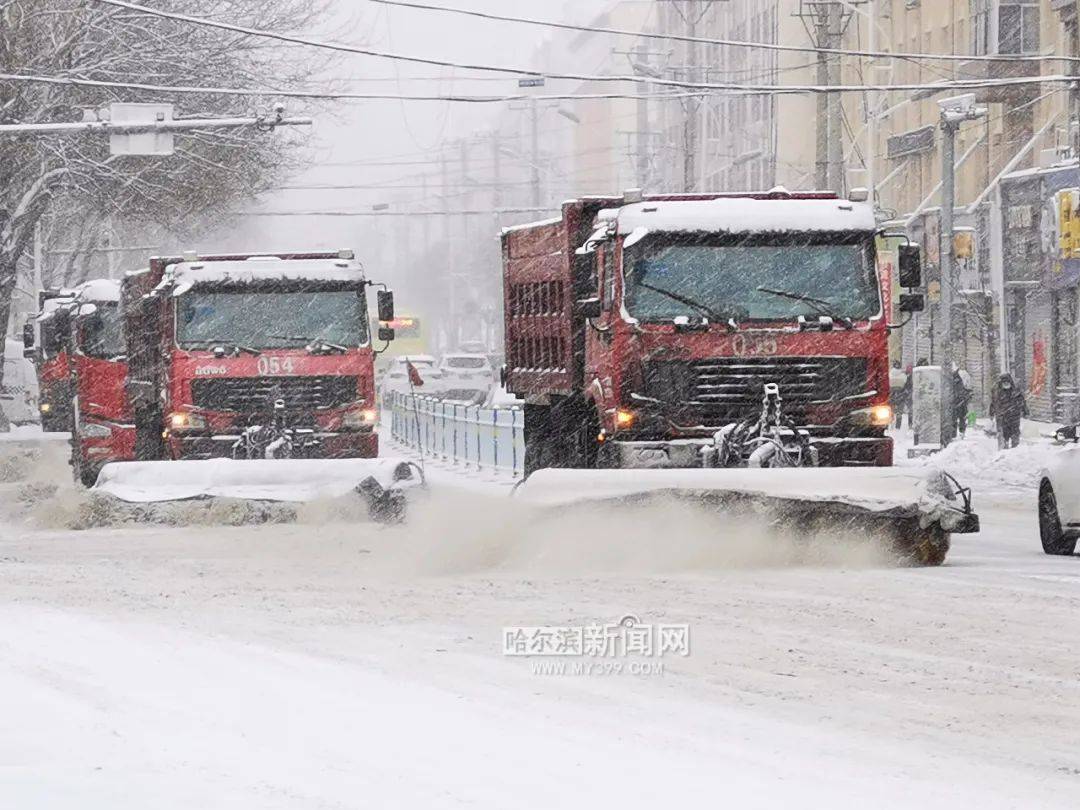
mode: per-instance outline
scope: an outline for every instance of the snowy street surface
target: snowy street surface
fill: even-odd
[[[652,514],[539,514],[512,508],[503,486],[452,488],[453,474],[439,471],[439,487],[403,527],[381,528],[314,506],[287,525],[221,526],[200,512],[186,525],[130,525],[97,513],[67,482],[63,442],[42,443],[39,459],[0,458],[0,804],[15,808],[702,807],[1073,808],[1080,804],[1080,686],[1075,626],[1080,610],[1080,559],[1045,558],[1039,546],[1030,480],[1018,467],[1037,464],[1041,446],[1002,460],[975,436],[949,453],[977,479],[976,503],[985,527],[980,535],[955,538],[949,562],[937,570],[899,567],[855,538],[817,538],[807,544],[765,540],[753,526],[731,526],[675,507]],[[580,626],[615,622],[630,613],[645,621],[690,624],[691,654],[662,658],[663,674],[559,673],[539,659],[503,656],[502,629],[508,626]]]

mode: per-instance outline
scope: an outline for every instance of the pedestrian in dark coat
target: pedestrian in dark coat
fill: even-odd
[[[991,400],[990,414],[995,420],[997,431],[999,447],[1003,449],[1019,446],[1021,419],[1029,415],[1025,397],[1009,373],[1002,374],[994,388]]]

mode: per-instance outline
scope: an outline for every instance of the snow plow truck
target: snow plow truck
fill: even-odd
[[[74,289],[66,318],[73,421],[70,462],[76,480],[88,487],[94,484],[102,467],[108,462],[133,460],[135,432],[126,387],[128,363],[120,305],[120,281],[100,279],[87,282]]]
[[[126,275],[119,301],[130,350],[126,387],[134,428],[134,463],[108,464],[99,475],[95,489],[129,502],[151,502],[220,497],[272,501],[304,501],[357,491],[367,496],[374,510],[398,511],[396,492],[418,483],[418,470],[402,460],[379,459],[374,373],[375,350],[369,328],[367,280],[350,250],[333,253],[250,254],[153,258],[148,269]],[[393,321],[393,294],[384,289],[378,292],[378,320]],[[392,330],[382,328],[377,336],[387,342],[393,338]]]
[[[765,194],[640,195],[583,198],[564,203],[560,218],[505,230],[502,238],[505,308],[506,389],[524,400],[526,481],[520,495],[542,503],[634,499],[670,494],[727,507],[753,506],[802,527],[842,525],[888,534],[905,553],[927,564],[943,561],[951,533],[978,530],[969,494],[944,474],[927,476],[891,468],[888,341],[894,270],[905,289],[921,286],[919,250],[902,247],[897,269],[878,260],[876,218],[864,197],[844,200],[831,193],[792,194],[779,189]],[[922,295],[911,291],[901,296],[900,310],[913,311],[922,307]]]
[[[69,307],[73,300],[73,291],[62,289],[38,291],[38,313],[27,320],[23,327],[24,356],[33,362],[38,382],[38,406],[42,428],[46,432],[66,432],[72,429],[73,413],[71,409],[72,395],[70,384],[69,346],[66,337],[68,326]]]

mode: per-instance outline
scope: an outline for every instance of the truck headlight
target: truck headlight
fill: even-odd
[[[79,435],[83,438],[93,439],[102,438],[110,438],[112,434],[111,429],[107,426],[95,423],[85,422],[80,424],[79,429]]]
[[[202,430],[206,428],[207,424],[205,418],[198,414],[186,412],[173,412],[169,417],[168,423],[170,431]]]
[[[850,422],[861,427],[887,427],[892,424],[894,415],[893,409],[888,404],[882,404],[854,411],[847,417]]]
[[[47,414],[51,412],[52,408],[51,403],[47,402],[40,402],[39,409],[42,414]]]
[[[350,429],[360,429],[374,426],[378,419],[378,410],[371,408],[364,408],[347,411],[342,420],[343,426]]]
[[[637,414],[631,410],[621,408],[616,410],[615,415],[615,423],[616,429],[625,430],[632,428],[637,420]]]

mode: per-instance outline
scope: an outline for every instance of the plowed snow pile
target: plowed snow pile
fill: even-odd
[[[889,551],[865,535],[841,532],[801,534],[771,526],[764,518],[728,516],[682,502],[658,502],[646,506],[584,505],[565,510],[528,507],[505,496],[439,491],[411,510],[407,525],[389,530],[404,565],[429,574],[477,573],[503,570],[555,573],[667,573],[747,567],[817,566],[878,566],[896,561]]]
[[[1048,441],[1025,443],[1016,448],[1005,450],[998,450],[996,439],[978,434],[970,434],[967,438],[954,442],[942,452],[922,459],[909,460],[903,459],[897,462],[905,465],[926,466],[943,470],[955,476],[964,486],[981,487],[979,494],[983,494],[986,489],[1016,492],[1032,492],[1036,490],[1040,474],[1060,448]]]

